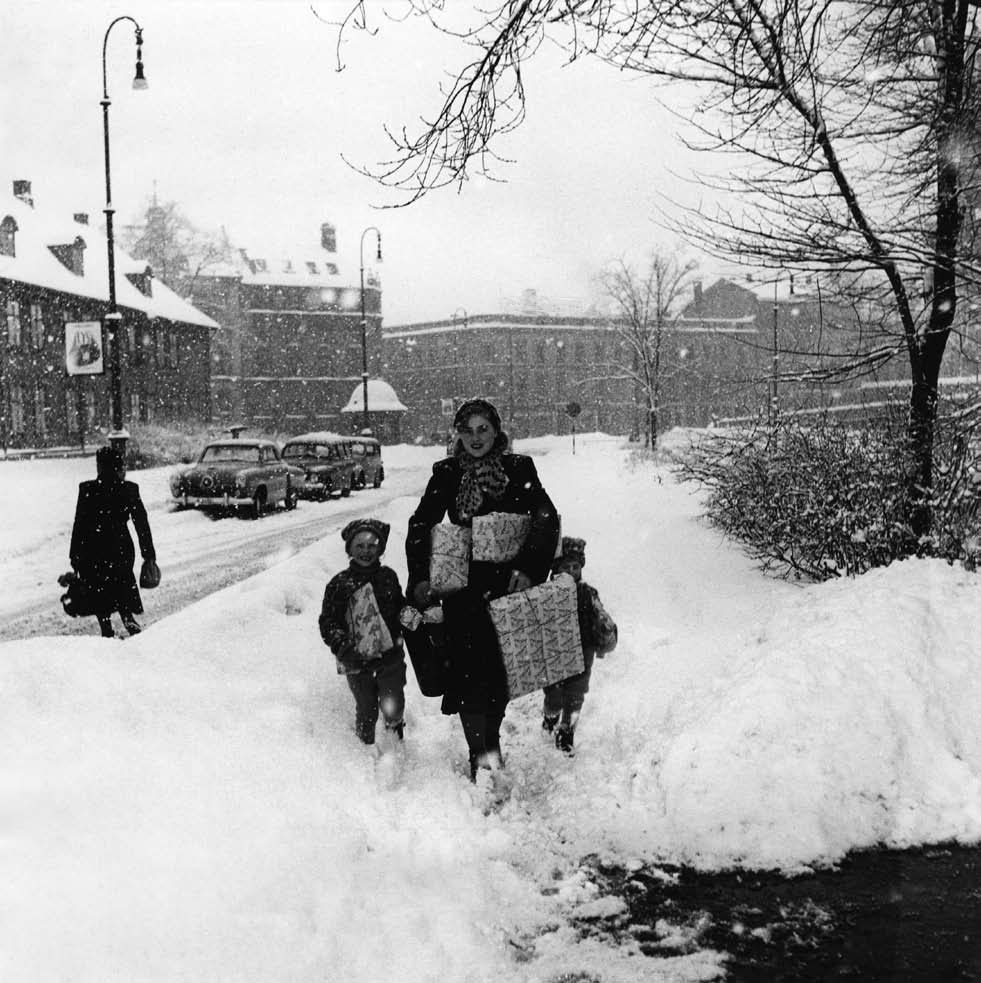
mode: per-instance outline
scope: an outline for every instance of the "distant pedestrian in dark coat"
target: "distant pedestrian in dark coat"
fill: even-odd
[[[407,596],[422,610],[437,600],[430,587],[431,529],[447,516],[452,524],[471,527],[473,517],[495,512],[530,515],[530,531],[517,557],[504,563],[470,560],[467,587],[442,599],[449,658],[449,677],[442,703],[443,714],[459,714],[468,746],[472,779],[480,767],[496,768],[501,766],[500,729],[509,697],[503,661],[486,601],[546,581],[557,543],[559,523],[554,505],[543,487],[531,457],[509,453],[497,409],[484,399],[472,399],[461,405],[453,421],[458,437],[453,455],[436,463],[424,494],[409,521],[406,545],[408,572]]]
[[[126,470],[122,454],[112,447],[101,447],[96,454],[97,479],[80,483],[70,546],[70,564],[88,591],[103,637],[115,637],[110,618],[113,612],[118,612],[129,635],[134,635],[142,630],[134,616],[144,611],[134,572],[135,552],[127,522],[133,520],[143,560],[155,560],[156,556],[146,510],[142,502],[137,483],[125,480]]]
[[[615,648],[618,640],[618,627],[603,607],[597,590],[581,579],[582,569],[585,563],[585,540],[563,536],[560,556],[553,563],[553,575],[566,572],[576,581],[578,617],[585,667],[584,672],[544,688],[543,728],[550,733],[554,732],[556,746],[567,753],[573,753],[574,733],[589,685],[592,667],[596,656],[602,657]]]

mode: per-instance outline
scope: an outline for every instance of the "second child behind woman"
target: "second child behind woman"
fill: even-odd
[[[335,656],[338,672],[345,676],[355,701],[355,732],[364,744],[373,746],[379,713],[383,717],[386,733],[397,742],[403,740],[406,669],[400,634],[399,614],[406,602],[395,571],[380,562],[389,536],[390,526],[378,519],[366,518],[349,522],[341,532],[350,561],[348,568],[335,575],[326,586],[319,623],[322,638]],[[366,631],[375,626],[351,624],[350,607],[354,594],[366,585],[370,586],[392,645],[384,651],[366,654]]]

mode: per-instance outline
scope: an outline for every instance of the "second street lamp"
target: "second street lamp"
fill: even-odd
[[[129,433],[124,428],[123,418],[120,352],[120,332],[122,317],[118,310],[116,298],[113,222],[114,209],[112,205],[110,167],[109,116],[110,99],[108,95],[106,57],[109,35],[113,27],[121,21],[129,21],[134,25],[136,45],[136,65],[133,88],[140,90],[148,87],[144,74],[142,55],[142,29],[132,17],[124,15],[112,20],[105,34],[102,52],[103,96],[101,101],[103,116],[106,204],[105,210],[108,259],[109,310],[105,318],[109,355],[112,430],[109,435],[110,444],[124,452]]]
[[[368,227],[362,233],[360,243],[360,290],[362,357],[362,384],[363,406],[363,430],[369,430],[368,370],[367,353],[367,339],[364,270],[364,257],[363,253],[365,238],[369,232],[375,232],[377,244],[377,261],[382,262],[381,239],[381,232],[375,227]]]

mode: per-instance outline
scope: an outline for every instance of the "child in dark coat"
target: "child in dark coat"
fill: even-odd
[[[336,658],[338,673],[344,675],[354,697],[356,709],[355,731],[362,742],[371,746],[375,741],[375,729],[380,710],[388,734],[399,742],[403,739],[406,671],[400,633],[399,614],[406,602],[395,571],[380,562],[391,529],[387,523],[368,518],[353,520],[341,532],[350,561],[349,567],[332,578],[326,586],[319,623],[321,636]],[[372,595],[382,620],[370,616]]]
[[[578,619],[583,650],[585,668],[582,673],[546,687],[544,691],[543,728],[554,735],[556,746],[570,755],[573,751],[574,732],[588,688],[593,663],[596,656],[602,657],[615,648],[618,638],[617,625],[603,607],[596,589],[581,579],[582,568],[585,563],[585,540],[563,536],[561,546],[561,555],[554,560],[552,566],[553,576],[563,572],[571,575],[577,584]]]

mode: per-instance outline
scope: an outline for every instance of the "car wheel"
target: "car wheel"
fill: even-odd
[[[249,510],[249,516],[253,519],[259,519],[264,511],[266,503],[266,499],[265,492],[261,489],[256,491],[252,501],[252,504]]]
[[[380,487],[382,483],[382,475],[380,471],[376,473],[373,482],[373,487],[376,489]]]
[[[293,510],[297,507],[299,494],[293,490],[292,484],[289,480],[287,483],[284,503],[286,510]]]
[[[351,495],[352,487],[352,482],[347,485],[342,487],[340,491],[340,495],[345,498]]]

